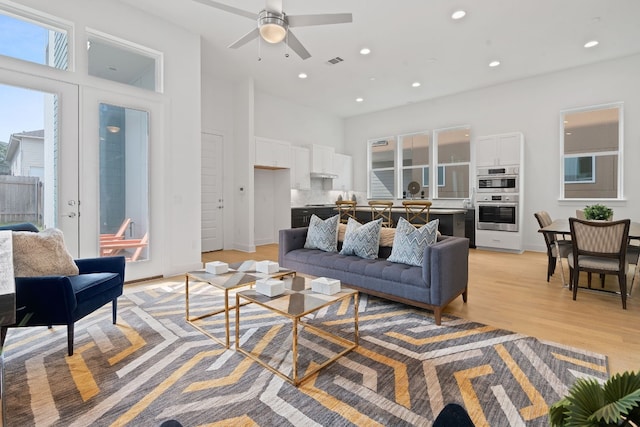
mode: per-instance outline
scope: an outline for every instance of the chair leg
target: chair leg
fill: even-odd
[[[112,318],[113,324],[116,324],[117,310],[117,298],[114,298],[112,304]]]
[[[73,355],[73,351],[74,331],[74,323],[72,322],[67,325],[68,343],[68,355],[71,356]]]
[[[2,353],[8,330],[8,327],[4,326],[3,326],[1,327],[0,328],[0,354]]]
[[[590,272],[588,272],[588,288],[591,289],[592,279],[592,273]]]
[[[551,276],[554,274],[556,262],[556,258],[554,257],[549,256],[548,259],[547,281],[548,283],[549,281]]]
[[[605,286],[605,274],[600,274],[601,286],[601,288],[604,288]]]
[[[575,302],[577,295],[578,284],[579,276],[579,270],[575,269],[574,269],[573,274],[573,280],[572,284],[573,290],[573,299]]]
[[[622,302],[623,309],[626,309],[627,292],[626,285],[626,272],[620,272],[618,275],[620,287]]]

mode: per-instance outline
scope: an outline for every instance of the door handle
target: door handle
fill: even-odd
[[[74,218],[78,215],[74,212],[71,212],[66,215],[70,218]]]

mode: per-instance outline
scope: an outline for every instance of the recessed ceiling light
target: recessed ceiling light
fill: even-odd
[[[299,73],[298,76],[301,79],[306,79],[308,77],[306,73]]]
[[[369,78],[370,81],[374,81],[377,79],[375,78],[377,77],[373,76]]]
[[[417,87],[421,86],[421,83],[419,82],[413,82],[412,85],[412,87]]]
[[[588,42],[584,45],[585,48],[589,48],[597,46],[600,43],[596,40],[592,40]]]
[[[363,102],[365,100],[361,97],[357,97],[355,101],[361,103],[359,102]]]
[[[452,19],[457,20],[463,18],[466,14],[467,13],[463,10],[457,10],[459,11],[455,11],[451,16]]]
[[[500,65],[500,61],[494,60],[489,63],[489,67],[496,67]]]
[[[363,48],[360,50],[360,54],[365,55],[367,55],[372,51],[368,48]]]

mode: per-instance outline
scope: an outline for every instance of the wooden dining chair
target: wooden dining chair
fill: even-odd
[[[108,234],[100,234],[100,239],[101,241],[108,240],[119,240],[124,238],[124,235],[131,222],[131,218],[125,218],[116,233]]]
[[[572,272],[573,299],[576,300],[577,295],[579,275],[580,271],[602,274],[613,274],[618,277],[623,309],[626,309],[626,302],[627,296],[626,281],[628,265],[627,256],[630,223],[629,219],[617,221],[590,221],[573,218],[569,218],[570,227],[573,244],[573,251],[568,257],[568,262]]]
[[[405,208],[406,218],[408,222],[412,224],[416,227],[421,227],[429,222],[429,213],[432,202],[424,200],[406,200],[402,202]]]
[[[392,228],[393,226],[392,212],[391,209],[393,205],[393,201],[372,200],[368,202],[371,208],[372,218],[372,222],[382,217],[382,227]]]
[[[339,215],[340,223],[347,223],[350,217],[356,220],[356,201],[348,200],[342,200],[336,201],[336,205]]]
[[[562,283],[566,283],[562,262],[562,258],[566,259],[572,250],[572,243],[570,240],[558,239],[558,235],[554,233],[543,233],[543,235],[547,249],[548,260],[547,277],[547,282],[549,282],[551,276],[554,274],[557,262],[560,262]],[[534,213],[534,215],[541,229],[542,228],[552,224],[552,219],[547,211],[541,211]]]

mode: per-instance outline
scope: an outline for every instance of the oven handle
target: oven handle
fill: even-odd
[[[520,203],[500,203],[482,202],[476,202],[477,207],[484,206],[490,206],[509,207],[518,207]]]

